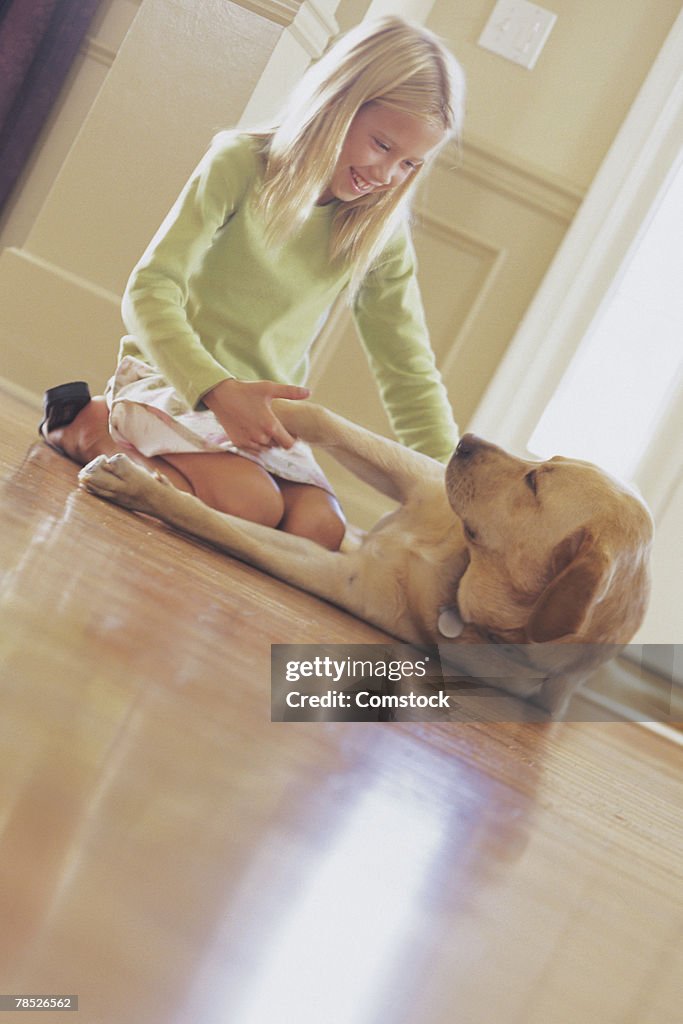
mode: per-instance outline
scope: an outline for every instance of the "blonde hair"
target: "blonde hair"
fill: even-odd
[[[305,75],[290,97],[279,123],[272,132],[263,133],[266,168],[258,203],[266,222],[266,235],[271,244],[279,246],[299,228],[329,184],[348,131],[356,114],[369,103],[376,103],[420,118],[444,131],[444,138],[437,151],[450,139],[459,139],[464,101],[464,76],[454,57],[432,32],[392,15],[360,25],[343,35]],[[407,214],[412,193],[425,165],[420,165],[397,187],[340,204],[333,222],[330,258],[345,260],[352,268],[350,291],[353,296],[366,273]]]

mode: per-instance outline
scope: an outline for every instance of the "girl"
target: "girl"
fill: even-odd
[[[123,299],[123,317],[129,332],[122,340],[117,368],[104,397],[92,399],[82,382],[48,390],[41,433],[48,443],[83,465],[98,455],[123,451],[217,509],[314,539],[335,550],[344,535],[344,519],[331,487],[307,446],[291,437],[270,408],[273,398],[305,399],[309,350],[321,321],[340,292],[347,288],[356,323],[393,427],[401,441],[439,459],[447,458],[457,441],[457,430],[429,343],[415,273],[415,262],[407,225],[408,204],[418,179],[443,145],[459,133],[464,91],[463,77],[456,61],[434,35],[395,16],[347,32],[302,78],[276,128],[265,132],[224,132],[218,135],[131,275]]]

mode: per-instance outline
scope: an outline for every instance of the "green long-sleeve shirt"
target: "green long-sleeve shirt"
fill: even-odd
[[[123,300],[123,316],[129,334],[123,338],[120,355],[131,354],[155,366],[193,407],[209,389],[228,377],[249,380],[267,379],[282,383],[304,384],[309,373],[309,348],[328,309],[349,280],[349,268],[329,257],[330,230],[337,202],[315,207],[298,234],[276,251],[267,245],[258,206],[250,201],[262,180],[263,164],[256,140],[246,135],[226,131],[217,136],[131,275]],[[389,243],[376,269],[367,275],[354,304],[354,317],[391,422],[400,441],[439,459],[446,459],[457,442],[457,430],[429,342],[415,271],[415,259],[407,228]]]

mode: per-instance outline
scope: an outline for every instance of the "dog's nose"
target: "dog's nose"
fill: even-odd
[[[460,440],[454,453],[455,457],[463,461],[470,459],[485,443],[478,437],[472,433],[466,433]]]

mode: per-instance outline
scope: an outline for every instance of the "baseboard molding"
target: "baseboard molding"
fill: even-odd
[[[576,697],[577,710],[582,705],[589,705],[579,717],[583,720],[629,722],[642,725],[681,744],[683,740],[683,733],[679,723],[683,723],[683,688],[674,681],[631,661],[624,657],[618,657],[600,668],[593,674]],[[571,708],[568,719],[573,720]]]
[[[0,375],[0,391],[29,407],[38,411],[42,409],[42,397],[36,392],[30,390]]]
[[[98,390],[103,387],[115,364],[118,341],[123,331],[120,309],[120,297],[100,286],[25,250],[7,248],[0,254],[0,306],[3,312],[0,328],[0,343],[3,348],[3,376],[29,391],[41,395],[44,390],[64,380],[86,380]]]

